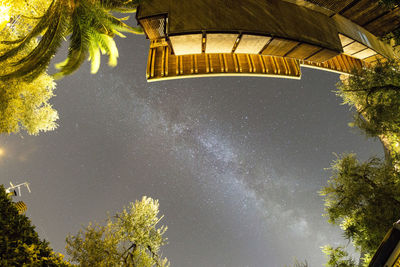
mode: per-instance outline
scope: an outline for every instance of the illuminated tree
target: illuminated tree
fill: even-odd
[[[159,208],[158,201],[147,197],[143,197],[142,201],[137,201],[124,208],[123,211],[108,219],[106,225],[92,224],[91,222],[84,230],[80,230],[76,236],[68,236],[66,239],[67,244],[66,248],[67,252],[71,257],[71,261],[76,262],[83,266],[141,266],[145,267],[158,266],[169,266],[167,259],[163,258],[159,255],[160,247],[166,243],[166,238],[162,237],[167,229],[166,226],[156,227],[162,217],[158,218]]]
[[[351,257],[349,257],[348,253],[343,249],[345,248],[341,246],[334,248],[328,245],[323,247],[323,251],[326,256],[328,260],[325,266],[328,267],[354,267],[359,266],[357,265],[355,260]]]
[[[35,47],[30,49],[30,53],[23,56],[16,62],[14,70],[4,73],[0,76],[0,80],[6,81],[10,79],[22,77],[28,81],[32,81],[48,67],[50,61],[57,51],[65,37],[70,36],[70,41],[67,59],[63,62],[56,65],[60,72],[55,75],[58,78],[71,73],[77,69],[88,56],[92,63],[92,73],[97,72],[100,64],[100,52],[109,55],[109,65],[115,66],[117,61],[118,53],[115,42],[112,38],[116,35],[124,37],[120,32],[142,33],[141,28],[134,28],[123,23],[124,18],[120,19],[113,16],[111,12],[126,12],[130,13],[135,12],[138,4],[138,0],[119,1],[120,0],[52,0],[43,16],[39,17],[37,22],[29,32],[12,40],[3,40],[2,43],[14,46],[0,56],[0,62],[3,62],[20,53],[34,40],[40,35],[40,39]],[[16,15],[11,13],[12,19],[16,19]]]
[[[400,151],[399,143],[400,133],[400,67],[398,63],[394,62],[377,63],[373,68],[365,68],[357,72],[345,79],[339,84],[337,94],[343,98],[345,104],[355,107],[354,121],[351,125],[359,128],[369,136],[374,137],[379,137],[387,149],[391,152],[391,156],[396,156]]]
[[[332,166],[332,176],[328,182],[328,185],[321,190],[320,194],[325,197],[326,215],[330,223],[340,225],[346,238],[352,241],[355,248],[362,252],[363,257],[373,255],[386,233],[399,218],[400,210],[400,175],[391,165],[376,158],[373,158],[365,162],[361,163],[357,160],[354,154],[349,154],[337,159]],[[331,249],[326,251],[342,257],[347,256],[338,250]]]
[[[0,133],[15,133],[25,129],[30,134],[37,134],[41,131],[47,131],[55,129],[57,126],[56,121],[58,117],[57,111],[53,109],[49,101],[54,94],[55,84],[52,78],[42,71],[35,80],[28,82],[20,78],[11,78],[7,80],[0,80]],[[18,38],[18,36],[26,34],[36,22],[37,18],[41,16],[47,5],[47,0],[35,1],[35,6],[31,6],[28,2],[20,0],[14,0],[11,2],[2,2],[3,6],[3,15],[0,19],[0,24],[3,28],[0,32],[0,40],[6,40]],[[15,71],[19,66],[14,64],[23,57],[28,55],[36,45],[35,40],[31,40],[19,53],[0,63],[0,75]],[[12,46],[0,43],[0,54],[6,53]],[[11,14],[19,14],[18,17],[5,16],[8,12]]]
[[[68,262],[64,261],[61,254],[55,254],[49,246],[48,242],[40,240],[36,232],[29,219],[24,215],[20,214],[10,198],[5,191],[4,187],[1,184],[0,189],[0,266],[71,266]]]

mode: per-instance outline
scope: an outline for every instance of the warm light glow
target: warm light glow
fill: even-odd
[[[0,148],[0,157],[4,156],[5,154],[5,150],[2,148]]]
[[[0,30],[3,29],[10,20],[11,19],[10,12],[11,7],[9,3],[4,3],[4,1],[2,1],[0,5]]]

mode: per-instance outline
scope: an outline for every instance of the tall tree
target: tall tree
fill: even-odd
[[[36,232],[29,219],[25,215],[19,214],[18,210],[6,192],[3,186],[0,184],[0,266],[71,266],[68,262],[64,261],[62,255],[54,253],[47,242],[40,240]]]
[[[348,154],[338,158],[332,165],[332,176],[328,182],[328,185],[321,190],[320,194],[325,198],[326,214],[330,223],[340,225],[346,238],[352,241],[355,248],[362,252],[367,258],[375,252],[388,229],[390,229],[393,223],[399,219],[400,209],[400,176],[396,169],[386,162],[376,158],[372,158],[367,161],[362,163],[357,160],[354,154]],[[340,251],[331,248],[328,254],[344,256]]]
[[[37,134],[42,131],[54,130],[57,126],[58,112],[54,110],[49,102],[54,95],[55,84],[52,78],[44,72],[41,72],[35,80],[28,82],[23,79],[17,77],[6,80],[0,80],[0,133],[15,133],[25,129],[29,134]],[[20,0],[11,1],[2,1],[0,7],[3,7],[0,19],[0,24],[3,28],[0,27],[0,40],[5,40],[14,39],[29,32],[30,28],[34,26],[39,18],[43,15],[48,4],[48,0],[40,0],[36,1],[32,4],[26,1]],[[31,40],[19,53],[0,63],[0,75],[14,71],[19,68],[13,64],[29,53],[35,48],[36,44],[35,40]],[[0,43],[0,54],[6,53],[12,46]],[[5,16],[9,14],[18,14],[18,17]]]
[[[400,67],[399,62],[389,61],[387,62],[381,62],[370,68],[364,68],[356,72],[342,81],[338,86],[337,94],[343,98],[345,104],[355,108],[354,120],[351,126],[356,126],[369,136],[374,137],[379,137],[394,158],[400,151],[400,90]]]
[[[162,217],[158,217],[159,209],[159,205],[158,201],[144,196],[141,201],[137,201],[124,208],[123,211],[108,219],[106,225],[93,224],[91,223],[84,229],[79,231],[76,236],[68,236],[66,239],[67,244],[66,249],[73,262],[76,262],[83,266],[141,266],[145,267],[158,266],[169,266],[167,259],[160,256],[160,247],[166,243],[166,238],[162,236],[168,228],[164,226],[156,227]]]

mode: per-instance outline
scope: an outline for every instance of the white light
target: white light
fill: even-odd
[[[11,18],[10,14],[10,10],[11,8],[10,4],[5,3],[1,3],[0,8],[0,30],[9,22]]]

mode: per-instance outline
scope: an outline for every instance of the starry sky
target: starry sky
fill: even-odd
[[[144,195],[160,200],[160,213],[166,215],[161,222],[169,227],[166,234],[170,243],[163,248],[163,253],[171,262],[171,266],[185,267],[242,266],[283,266],[293,264],[295,258],[308,261],[311,266],[322,266],[325,260],[320,247],[327,244],[346,244],[338,227],[330,226],[321,215],[323,211],[323,202],[318,192],[330,175],[328,168],[336,156],[332,153],[355,152],[362,159],[382,154],[381,145],[376,141],[366,138],[346,125],[351,119],[351,112],[332,91],[339,79],[338,74],[302,68],[302,80],[252,77],[223,77],[188,79],[147,83],[145,77],[149,41],[140,35],[117,40],[121,57],[116,68],[108,68],[105,57],[98,75],[90,75],[89,64],[84,64],[78,72],[59,81],[53,103],[60,116],[58,130],[31,137],[24,134],[0,136],[0,146],[5,152],[0,159],[0,183],[5,184],[27,181],[31,183],[31,195],[24,190],[21,198],[28,206],[27,212],[41,237],[49,241],[55,250],[64,253],[65,237],[68,233],[75,233],[90,221],[104,222],[108,210],[112,214]],[[64,56],[62,52],[55,61],[61,61]]]

